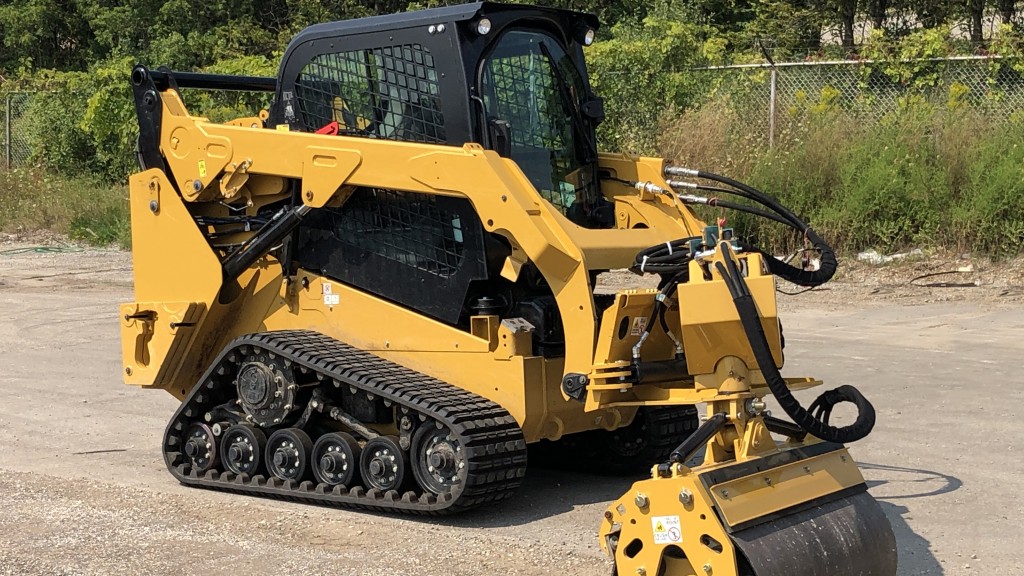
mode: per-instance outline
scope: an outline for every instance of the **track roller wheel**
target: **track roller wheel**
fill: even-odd
[[[267,441],[266,435],[260,430],[248,424],[236,424],[227,429],[224,433],[221,440],[221,449],[223,464],[228,471],[238,474],[256,475],[260,470]]]
[[[427,422],[420,426],[413,435],[410,456],[414,476],[422,488],[436,495],[450,493],[454,485],[465,482],[466,471],[465,460],[460,442],[448,428],[437,422]]]
[[[312,441],[305,432],[297,428],[286,428],[274,432],[268,439],[265,452],[266,458],[266,465],[268,472],[279,479],[300,482],[306,478],[310,469],[309,463],[312,446]]]
[[[184,453],[191,463],[193,469],[197,472],[202,473],[211,469],[217,464],[219,453],[215,436],[210,426],[203,423],[195,423],[188,427],[184,436]]]
[[[398,438],[391,436],[380,436],[370,440],[364,445],[360,458],[360,472],[365,483],[368,488],[375,488],[382,491],[397,490],[403,487],[407,478],[409,465],[406,453],[401,450]]]
[[[320,482],[331,486],[338,485],[352,486],[357,479],[361,449],[354,437],[344,432],[325,434],[318,439],[313,447],[311,460],[314,476]]]

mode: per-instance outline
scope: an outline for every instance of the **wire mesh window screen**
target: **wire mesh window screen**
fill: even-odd
[[[455,275],[461,265],[465,251],[462,222],[458,214],[439,207],[434,196],[379,189],[359,189],[333,216],[333,234],[340,243],[403,264],[444,277]]]
[[[438,78],[433,55],[418,43],[318,55],[303,68],[296,83],[296,98],[302,124],[306,130],[315,131],[333,122],[338,122],[340,134],[429,143],[442,143],[446,141]]]
[[[484,97],[487,108],[500,118],[508,120],[512,127],[512,147],[542,149],[564,148],[569,125],[567,116],[561,111],[554,79],[543,56],[538,54],[530,53],[492,59],[489,63],[487,72],[493,92]]]
[[[486,63],[484,73],[484,102],[489,115],[508,121],[511,128],[512,156],[520,165],[543,196],[564,213],[576,198],[576,190],[569,182],[569,175],[576,169],[573,146],[571,119],[564,109],[551,62],[540,50],[536,40],[526,43],[524,38],[515,38],[503,51],[496,51]]]

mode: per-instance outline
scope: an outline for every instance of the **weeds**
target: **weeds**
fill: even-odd
[[[947,104],[915,103],[877,123],[859,123],[856,112],[820,106],[790,114],[773,149],[751,138],[741,115],[731,111],[727,103],[717,103],[663,122],[661,154],[679,163],[724,174],[747,181],[778,198],[831,239],[838,250],[846,253],[872,248],[885,251],[933,247],[980,252],[1001,257],[1018,255],[1024,248],[1024,123],[991,118]],[[0,173],[0,231],[50,229],[91,244],[129,246],[130,224],[126,186],[112,186],[93,176],[56,176],[39,168]],[[771,250],[790,250],[801,244],[797,235],[779,225],[742,214],[728,213],[729,221],[744,236]],[[723,214],[707,210],[703,215],[710,219]]]
[[[1024,123],[994,118],[945,102],[934,104],[917,101],[877,123],[859,123],[856,111],[817,106],[792,112],[780,127],[774,150],[764,142],[751,139],[738,115],[722,106],[708,106],[665,124],[661,152],[697,168],[728,171],[727,175],[748,181],[776,197],[833,240],[837,249],[846,253],[871,248],[887,251],[916,247],[935,247],[982,252],[997,256],[1011,256],[1024,250],[1024,178],[1020,175],[1024,159]],[[739,214],[730,214],[731,223],[744,235],[773,250],[788,250],[798,246],[800,238],[776,224]]]
[[[0,173],[0,231],[13,232],[46,229],[67,234],[74,239],[98,245],[115,245],[125,248],[130,247],[130,220],[127,196],[127,187],[104,184],[96,177],[83,176],[77,177],[55,176],[40,169],[17,169]]]

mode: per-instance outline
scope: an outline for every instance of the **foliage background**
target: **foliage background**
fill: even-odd
[[[599,130],[603,148],[661,155],[751,181],[775,194],[849,250],[937,246],[1004,255],[1018,253],[1024,246],[1024,199],[1020,169],[1024,146],[1023,118],[992,117],[941,86],[944,57],[962,54],[992,55],[990,75],[1024,74],[1024,44],[1015,3],[1008,0],[689,0],[579,0],[544,0],[539,3],[595,12],[606,23],[587,54],[596,91],[605,98],[608,118]],[[0,5],[0,92],[43,91],[19,119],[17,128],[33,152],[32,166],[0,177],[0,228],[46,226],[102,242],[127,242],[124,181],[134,168],[135,123],[128,76],[134,62],[180,69],[272,76],[288,39],[308,24],[441,4],[437,1],[197,0],[1,0]],[[864,59],[865,90],[872,75],[882,74],[909,89],[898,110],[873,123],[858,122],[854,110],[836,104],[825,90],[786,113],[778,144],[771,149],[752,135],[737,110],[743,91],[694,68],[766,60]],[[217,120],[252,111],[253,99],[194,92],[185,94],[192,110]],[[792,247],[794,239],[771,225],[739,217],[733,220],[744,232],[777,249]]]

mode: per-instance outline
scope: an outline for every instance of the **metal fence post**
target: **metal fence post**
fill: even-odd
[[[773,64],[770,70],[770,83],[769,106],[769,148],[773,148],[774,144],[775,122],[776,94],[777,68]]]
[[[8,94],[6,97],[5,116],[5,169],[10,171],[11,165],[11,119],[12,95]]]

